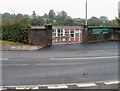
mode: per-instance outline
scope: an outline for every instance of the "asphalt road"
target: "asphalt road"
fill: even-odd
[[[118,43],[113,41],[113,42],[90,43],[88,44],[71,44],[67,45],[67,44],[58,45],[54,45],[51,47],[46,48],[36,51],[3,51],[2,54],[2,84],[3,86],[14,85],[29,85],[48,84],[54,84],[73,83],[93,82],[101,81],[114,80],[118,80]]]

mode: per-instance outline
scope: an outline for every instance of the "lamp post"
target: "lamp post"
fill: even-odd
[[[87,27],[87,0],[86,0],[85,7],[85,24]]]

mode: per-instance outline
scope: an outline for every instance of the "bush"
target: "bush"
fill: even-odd
[[[25,22],[23,22],[19,21],[19,22],[12,24],[3,25],[2,28],[2,40],[6,40],[16,42],[25,43],[23,44],[28,44],[28,24]]]

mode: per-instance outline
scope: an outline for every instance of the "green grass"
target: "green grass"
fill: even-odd
[[[6,44],[11,45],[24,45],[21,43],[8,41],[0,40],[0,44],[4,45],[8,45]]]

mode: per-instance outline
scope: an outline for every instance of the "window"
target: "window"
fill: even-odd
[[[79,33],[76,33],[75,36],[77,38],[79,38]]]
[[[55,37],[56,35],[56,31],[57,30],[53,29],[52,36]]]
[[[58,29],[58,36],[63,36],[63,29]]]
[[[74,31],[70,31],[70,33],[74,34]]]
[[[70,36],[73,37],[74,37],[74,31],[70,31]]]
[[[61,34],[58,34],[58,38],[60,35]]]
[[[58,33],[60,33],[60,29],[58,29]]]
[[[74,34],[71,34],[71,37],[74,37]]]

